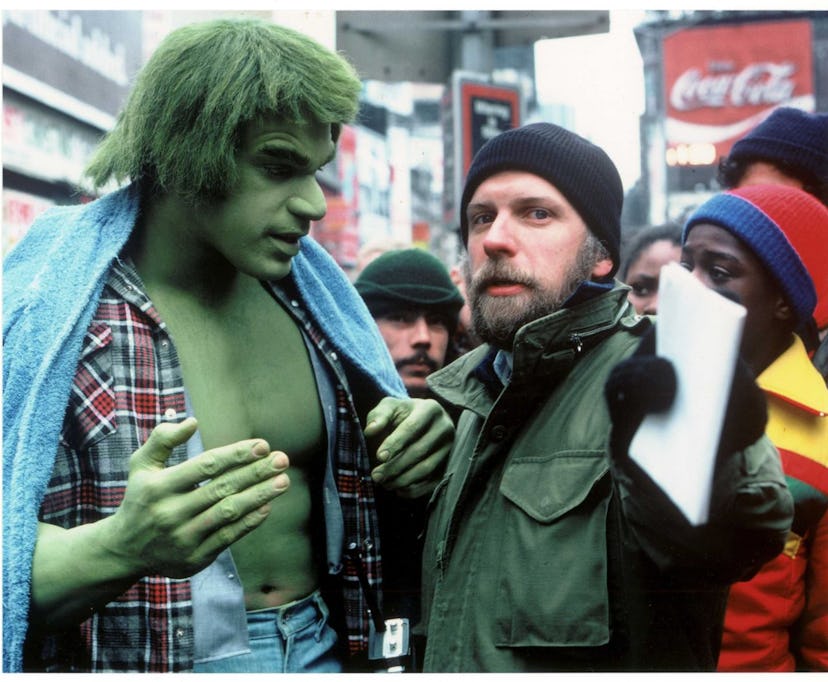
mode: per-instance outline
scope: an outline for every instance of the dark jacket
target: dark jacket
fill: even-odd
[[[575,670],[713,670],[716,663],[728,583],[749,575],[781,549],[791,519],[792,505],[775,449],[765,437],[746,450],[718,460],[709,523],[693,528],[673,505],[628,458],[608,455],[610,421],[602,390],[611,368],[632,353],[651,320],[627,314],[626,288],[618,288],[522,327],[515,341],[512,381],[502,390],[490,370],[492,350],[481,346],[430,378],[431,387],[445,399],[464,408],[445,476],[432,498],[424,554],[423,629],[427,638],[424,672]]]

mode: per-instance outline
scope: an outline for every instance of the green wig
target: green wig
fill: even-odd
[[[172,192],[191,200],[226,197],[237,178],[236,155],[242,129],[257,117],[269,114],[288,121],[311,121],[331,125],[335,142],[342,124],[352,121],[357,113],[361,83],[352,66],[343,57],[297,31],[259,19],[225,19],[187,25],[167,35],[138,76],[133,89],[112,130],[104,137],[85,170],[97,189],[111,181],[139,181],[153,192]]]

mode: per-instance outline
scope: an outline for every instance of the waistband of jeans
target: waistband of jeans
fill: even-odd
[[[305,597],[280,605],[260,609],[248,610],[246,614],[254,614],[271,613],[280,615],[292,610],[303,607],[311,602],[318,604],[322,601],[321,591],[318,588]]]

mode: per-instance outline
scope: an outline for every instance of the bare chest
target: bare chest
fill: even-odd
[[[200,308],[186,309],[179,304],[171,306],[165,319],[180,359],[184,382],[197,418],[203,445],[207,449],[249,438],[265,438],[273,449],[288,453],[292,467],[308,469],[318,460],[324,446],[324,427],[316,382],[305,342],[292,317],[262,289],[260,293],[218,310]]]

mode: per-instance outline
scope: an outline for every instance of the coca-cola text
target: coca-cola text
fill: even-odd
[[[707,107],[719,108],[729,106],[754,106],[775,105],[790,99],[795,89],[794,76],[796,72],[796,66],[789,62],[778,63],[761,62],[747,65],[739,72],[705,74],[698,68],[690,68],[676,79],[670,91],[670,103],[673,108],[680,111],[689,111]]]

